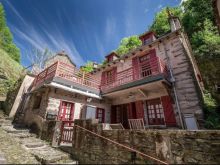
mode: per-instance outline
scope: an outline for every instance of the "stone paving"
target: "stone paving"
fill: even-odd
[[[70,156],[70,155],[56,148],[51,147],[48,143],[44,141],[37,138],[36,138],[35,134],[31,134],[28,129],[17,128],[12,125],[10,120],[0,119],[0,164],[10,163],[11,164],[66,164],[77,164],[77,161],[73,160]]]

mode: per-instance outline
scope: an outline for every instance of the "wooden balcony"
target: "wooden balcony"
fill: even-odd
[[[34,81],[33,85],[33,89],[34,89],[44,84],[48,84],[51,82],[55,82],[62,85],[71,87],[88,92],[92,92],[98,94],[99,94],[100,90],[100,79],[95,78],[94,76],[89,73],[85,74],[87,73],[83,72],[72,66],[62,62],[57,62],[47,68],[37,75]]]
[[[101,90],[102,94],[108,93],[117,90],[125,89],[134,86],[145,84],[150,82],[168,78],[167,68],[165,64],[159,57],[155,57],[155,58],[150,60],[148,64],[142,65],[137,68],[131,67],[127,69],[117,73],[115,77],[110,78],[105,84],[101,83],[101,77],[99,78],[96,76],[89,73],[85,74],[85,73],[70,65],[66,64],[62,62],[57,62],[52,65],[37,75],[34,81],[32,89],[35,89],[45,84],[49,84],[50,82],[54,82],[62,85],[68,87],[74,88],[85,92],[89,92],[94,93],[99,95]]]
[[[103,94],[128,88],[134,86],[140,85],[154,81],[164,79],[168,79],[168,71],[166,65],[159,57],[154,57],[156,58],[151,59],[149,63],[147,63],[144,65],[139,66],[136,68],[134,68],[134,66],[120,72],[117,72],[116,77],[115,79],[111,79],[106,83],[101,85],[101,90]]]

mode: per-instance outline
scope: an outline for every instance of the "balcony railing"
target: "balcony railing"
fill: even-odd
[[[106,84],[101,84],[101,82],[100,78],[89,73],[85,74],[85,73],[72,66],[62,62],[57,62],[47,68],[36,76],[33,86],[35,87],[40,85],[44,83],[46,81],[51,81],[55,78],[58,78],[65,81],[61,81],[63,82],[67,81],[74,84],[71,85],[77,84],[90,88],[97,90],[100,90],[104,92],[116,87],[132,82],[147,78],[148,77],[159,75],[163,75],[165,77],[169,76],[168,75],[167,68],[165,64],[159,57],[155,57],[155,58],[150,60],[148,63],[140,65],[138,68],[131,67],[127,69],[117,73],[115,79],[113,78],[109,79]],[[136,70],[136,72],[133,71]]]
[[[38,86],[44,82],[48,80],[51,80],[56,77],[56,78],[60,78],[74,83],[95,89],[100,89],[100,79],[95,78],[94,76],[89,73],[85,74],[87,73],[83,72],[72,66],[62,62],[57,62],[55,63],[44,70],[36,76],[33,86],[35,87]]]
[[[131,67],[127,69],[117,73],[115,81],[108,81],[108,83],[104,84],[101,85],[101,90],[104,91],[104,92],[116,87],[132,82],[143,79],[149,77],[153,76],[160,75],[160,74],[167,78],[168,74],[167,68],[165,64],[159,57],[154,57],[156,58],[152,59],[147,63],[143,65],[141,65],[137,68]],[[134,73],[135,68],[138,74],[139,73],[137,76],[135,72]]]

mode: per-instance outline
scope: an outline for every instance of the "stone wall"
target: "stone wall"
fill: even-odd
[[[220,164],[220,131],[196,131],[174,130],[139,130],[135,131],[129,130],[102,130],[102,126],[94,121],[90,120],[76,120],[75,123],[101,135],[108,138],[147,154],[165,161],[169,163],[193,163],[208,164],[213,163]],[[131,152],[127,150],[117,146],[105,140],[86,132],[79,128],[75,128],[74,132],[72,154],[79,159],[79,163],[100,164],[114,164],[123,163],[128,164],[132,163],[131,160]],[[137,154],[137,159],[136,157],[135,163],[139,164],[148,163],[156,163]]]

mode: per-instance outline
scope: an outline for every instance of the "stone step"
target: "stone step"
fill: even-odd
[[[2,125],[3,130],[4,130],[9,133],[16,133],[14,134],[23,133],[29,133],[29,129],[21,128],[14,128],[13,125]]]

